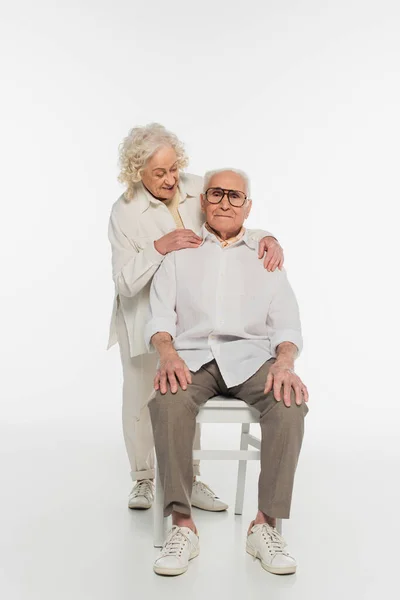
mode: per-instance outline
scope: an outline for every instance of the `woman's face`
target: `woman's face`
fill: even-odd
[[[178,186],[179,180],[178,161],[176,153],[174,149],[168,146],[158,149],[148,161],[141,175],[142,181],[145,187],[157,198],[161,200],[171,200],[175,195]]]

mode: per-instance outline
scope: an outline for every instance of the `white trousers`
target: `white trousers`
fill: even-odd
[[[148,407],[148,402],[154,391],[154,377],[156,372],[158,357],[155,353],[141,355],[131,358],[130,353],[128,336],[125,322],[120,308],[117,312],[117,332],[123,372],[123,393],[122,416],[124,440],[131,468],[131,476],[133,481],[144,479],[155,479],[155,471],[154,442],[150,415]],[[200,425],[197,424],[193,448],[200,449]],[[194,475],[200,475],[199,462],[197,459],[194,463]]]

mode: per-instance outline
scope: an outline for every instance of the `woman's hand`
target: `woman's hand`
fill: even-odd
[[[186,248],[198,248],[202,242],[202,238],[198,236],[195,232],[189,229],[185,229],[179,228],[155,241],[154,245],[156,249],[160,254],[165,255],[173,251],[174,251]]]
[[[284,257],[282,248],[277,240],[271,236],[266,236],[260,240],[259,245],[259,252],[258,256],[260,260],[265,252],[264,263],[264,267],[269,271],[274,271],[278,267],[280,270],[283,267]]]
[[[293,388],[297,405],[301,405],[303,401],[307,402],[309,397],[307,388],[302,381],[290,366],[286,364],[281,364],[276,361],[269,370],[265,386],[264,393],[267,394],[273,389],[275,399],[280,402],[281,398],[281,391],[283,386],[283,400],[285,405],[289,407],[291,404],[291,390]]]
[[[186,364],[179,356],[175,350],[167,353],[160,355],[160,365],[154,380],[154,386],[155,390],[160,390],[161,394],[165,394],[168,390],[168,383],[172,393],[176,393],[178,389],[178,383],[183,390],[187,390],[187,385],[192,383],[191,373]]]

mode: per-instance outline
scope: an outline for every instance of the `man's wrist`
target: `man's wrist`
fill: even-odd
[[[284,369],[286,369],[294,373],[294,361],[292,361],[285,359],[280,359],[278,358],[275,362],[275,366]]]
[[[166,332],[158,332],[153,335],[150,341],[153,346],[161,357],[162,355],[174,353],[176,352],[174,348],[172,338],[170,334]]]
[[[160,358],[160,360],[165,360],[176,357],[178,354],[172,344],[169,346],[162,346],[159,348],[157,348],[158,353]]]
[[[288,368],[294,369],[294,362],[298,352],[297,346],[291,342],[282,342],[277,346],[276,353],[277,353],[276,362],[280,365],[285,366]]]

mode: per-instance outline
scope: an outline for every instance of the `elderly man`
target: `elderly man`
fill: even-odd
[[[189,561],[199,554],[199,538],[191,513],[191,496],[193,472],[192,453],[196,415],[203,404],[214,395],[222,394],[243,400],[259,411],[262,436],[257,516],[248,529],[246,551],[259,559],[266,570],[277,575],[296,572],[296,561],[287,551],[285,542],[275,527],[277,518],[289,518],[294,476],[302,442],[308,390],[294,371],[294,361],[303,344],[297,303],[284,271],[267,272],[254,257],[258,244],[242,226],[251,209],[248,178],[242,171],[222,170],[206,173],[201,203],[206,218],[200,247],[169,253],[154,277],[150,294],[151,316],[145,331],[146,344],[159,353],[159,365],[155,380],[156,392],[149,405],[164,496],[164,515],[172,514],[173,526],[153,567],[156,574],[179,575],[187,570]]]

